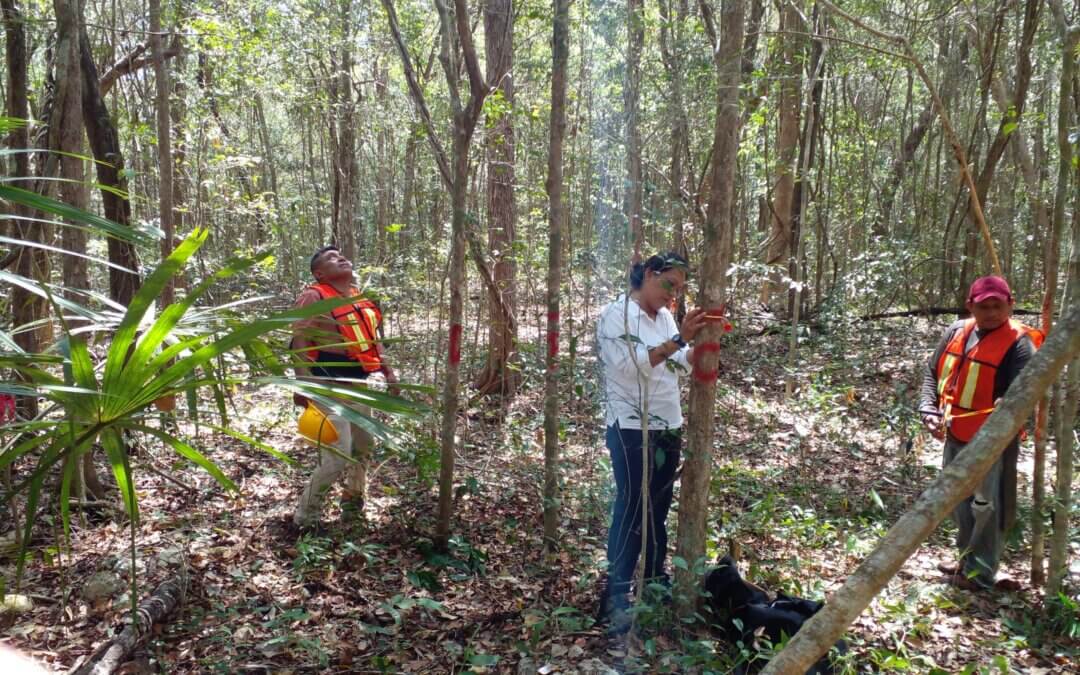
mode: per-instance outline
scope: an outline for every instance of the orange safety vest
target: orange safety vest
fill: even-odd
[[[943,412],[945,424],[954,438],[965,443],[970,441],[995,408],[994,388],[997,370],[1009,349],[1026,334],[1030,337],[1036,350],[1042,343],[1043,332],[1012,319],[981,338],[970,350],[966,350],[967,342],[976,325],[975,319],[968,319],[961,330],[956,331],[939,360],[937,371],[939,406]]]
[[[377,332],[382,319],[381,312],[375,303],[370,300],[361,298],[352,303],[340,306],[332,310],[331,314],[346,345],[346,353],[349,359],[357,362],[369,373],[380,371],[382,365],[377,345]],[[343,297],[332,285],[319,283],[309,287],[318,292],[322,299]],[[350,287],[350,298],[361,295],[358,289]]]

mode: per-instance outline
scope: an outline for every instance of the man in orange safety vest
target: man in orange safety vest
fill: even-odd
[[[1011,318],[1014,300],[1007,282],[999,276],[986,276],[975,280],[969,290],[965,307],[972,317],[954,323],[946,330],[925,369],[919,407],[924,425],[935,438],[944,440],[944,465],[951,463],[975,435],[1041,342],[1041,333]],[[957,543],[960,558],[955,562],[943,562],[937,567],[947,575],[950,583],[969,590],[1016,587],[1018,582],[1008,579],[995,579],[1007,532],[1015,522],[1018,440],[1012,441],[973,494],[957,506],[952,515],[958,528]]]
[[[299,360],[311,362],[295,368],[297,378],[327,380],[363,387],[365,380],[381,374],[390,385],[398,382],[395,372],[387,363],[379,337],[382,314],[375,302],[363,297],[353,283],[353,265],[335,246],[325,246],[314,253],[309,266],[317,283],[308,286],[298,297],[293,307],[302,307],[324,299],[341,297],[352,299],[327,314],[298,321],[293,326],[293,347]],[[367,487],[367,468],[373,443],[371,434],[334,412],[296,393],[293,400],[299,406],[316,405],[336,431],[335,452],[321,449],[319,463],[301,497],[292,520],[298,528],[307,529],[316,525],[321,515],[323,498],[334,482],[348,469],[344,502],[362,513]],[[370,414],[366,406],[350,405],[361,413]],[[357,461],[351,464],[342,455],[350,456]]]

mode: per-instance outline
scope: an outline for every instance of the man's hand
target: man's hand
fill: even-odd
[[[939,440],[944,440],[945,436],[945,430],[942,423],[943,419],[941,415],[922,412],[922,422],[927,431],[935,438]]]
[[[400,388],[394,385],[399,382],[399,380],[394,370],[388,365],[384,365],[381,372],[382,372],[388,385],[387,392],[392,396],[399,396],[400,392]]]

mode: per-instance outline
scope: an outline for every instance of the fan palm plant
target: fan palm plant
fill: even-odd
[[[391,416],[417,418],[426,413],[425,405],[375,391],[297,380],[286,375],[293,354],[274,346],[273,336],[297,320],[329,312],[346,300],[336,298],[254,319],[238,319],[232,310],[245,301],[214,307],[195,307],[211,285],[243,272],[269,256],[235,257],[155,316],[152,309],[163,288],[207,240],[208,231],[196,229],[149,274],[127,308],[95,309],[73,300],[53,285],[0,270],[0,283],[19,286],[51,302],[61,327],[60,340],[40,353],[28,353],[19,348],[11,334],[0,330],[0,368],[18,374],[18,379],[0,382],[0,394],[41,397],[47,402],[38,418],[6,424],[7,442],[0,444],[0,472],[22,459],[27,469],[4,497],[8,501],[20,494],[26,494],[26,515],[22,533],[17,578],[21,578],[25,549],[32,533],[47,477],[60,467],[59,504],[65,536],[69,534],[71,486],[81,459],[99,444],[107,456],[133,530],[138,526],[138,505],[132,468],[124,441],[125,434],[149,435],[208,473],[225,489],[236,492],[237,486],[215,462],[174,431],[148,424],[155,402],[179,396],[188,399],[187,415],[197,416],[199,392],[210,389],[217,403],[218,424],[202,424],[245,442],[289,464],[293,461],[276,449],[229,427],[223,390],[237,384],[273,385],[296,391],[334,410],[391,446],[398,440],[393,428],[379,419],[357,412],[348,403],[359,403]],[[20,203],[111,236],[138,239],[147,236],[34,193],[0,185],[0,199]],[[109,336],[105,357],[95,363],[87,339],[96,335]],[[72,315],[81,319],[77,328],[67,321]],[[236,354],[242,357],[226,363],[225,356]]]

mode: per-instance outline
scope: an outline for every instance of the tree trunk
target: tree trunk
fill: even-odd
[[[101,196],[105,217],[123,226],[131,226],[131,208],[127,196],[127,183],[124,172],[124,160],[116,128],[98,88],[98,76],[84,20],[80,20],[80,60],[82,75],[82,115],[91,149],[96,160],[97,182],[102,186]],[[139,265],[135,248],[132,244],[110,237],[107,243],[109,261],[125,268],[131,272],[109,268],[109,295],[112,300],[124,306],[128,305],[141,284],[138,273]]]
[[[561,274],[562,231],[565,209],[563,202],[563,146],[566,124],[566,100],[569,47],[569,0],[554,0],[553,57],[547,189],[549,212],[549,238],[547,288],[547,348],[544,409],[544,493],[543,514],[545,547],[550,551],[557,543],[561,501],[559,495],[559,389],[558,362]]]
[[[624,115],[626,127],[626,147],[627,183],[624,204],[624,214],[632,240],[634,261],[641,257],[644,237],[642,214],[642,148],[640,119],[641,61],[645,37],[643,0],[627,0],[627,42],[626,77],[624,95]]]
[[[796,252],[792,248],[792,220],[794,212],[794,181],[800,122],[800,106],[802,75],[803,40],[797,35],[805,30],[801,18],[800,2],[790,2],[781,10],[780,29],[783,36],[778,54],[779,96],[777,106],[779,123],[776,146],[770,220],[771,228],[768,249],[765,263],[772,268],[769,278],[763,286],[760,299],[762,303],[773,307],[783,289],[781,283],[781,269]]]
[[[24,15],[14,0],[2,0],[6,42],[7,88],[7,115],[29,122],[30,116],[28,97],[28,55]],[[13,326],[25,326],[46,315],[47,306],[44,300],[15,285],[11,292],[11,306]],[[8,263],[14,263],[16,272],[22,276],[43,281],[47,279],[48,267],[48,256],[40,249],[24,246],[13,250]],[[33,243],[44,243],[45,227],[37,220],[12,220],[14,238]],[[28,352],[39,352],[44,334],[39,330],[27,330],[15,333],[14,338],[19,347]],[[34,190],[28,153],[20,152],[13,157],[15,177],[23,179],[23,187]],[[14,128],[8,138],[9,148],[24,151],[31,148],[28,127]],[[19,397],[20,414],[30,417],[38,415],[37,397]],[[13,213],[21,218],[31,216],[27,209],[17,206]]]
[[[389,122],[391,112],[388,105],[388,71],[380,64],[376,62],[374,75],[376,95],[378,107],[386,116],[382,122],[376,126],[376,170],[389,179],[380,182],[374,186],[376,193],[376,214],[375,223],[377,243],[375,261],[380,266],[388,266],[387,247],[388,228],[391,224],[390,205],[393,180],[393,173],[390,146],[391,141]]]
[[[505,107],[489,116],[487,136],[487,188],[488,246],[493,260],[493,279],[495,288],[488,291],[489,347],[487,363],[477,380],[476,388],[482,393],[499,393],[505,406],[517,387],[518,371],[509,367],[514,355],[517,336],[515,328],[505,317],[515,312],[516,301],[514,252],[516,215],[514,198],[515,158],[513,116],[514,92],[512,72],[513,50],[513,16],[511,0],[488,0],[484,7],[486,80],[494,86]]]
[[[75,156],[83,151],[83,126],[81,108],[81,93],[82,81],[80,65],[78,0],[54,0],[53,5],[57,23],[57,37],[54,55],[55,90],[49,122],[49,149],[56,152],[59,162],[59,176],[61,180],[58,186],[59,200],[75,207],[85,207],[84,172],[83,160]],[[68,223],[61,228],[61,239],[66,252],[61,256],[65,292],[71,297],[89,289],[86,259],[77,254],[85,255],[87,237],[80,224]],[[93,473],[92,459],[85,462],[78,457],[79,466],[72,474],[71,494],[83,496],[87,482],[83,480],[83,467]],[[66,472],[68,462],[73,461],[69,455],[63,463]]]
[[[817,614],[804,624],[784,649],[768,663],[762,674],[803,673],[829,649],[953,508],[973,491],[1031,414],[1037,402],[1064,367],[1080,353],[1080,303],[1074,303],[1068,310],[1058,327],[1015,380],[993,414],[954,462],[943,468],[937,479],[919,496],[913,505],[894,525],[871,553]]]
[[[1056,219],[1051,223],[1050,208],[1044,195],[1042,180],[1031,157],[1030,140],[1023,124],[1012,132],[1017,136],[1012,145],[1015,161],[1024,179],[1029,206],[1034,218],[1033,231],[1043,234],[1043,281],[1044,291],[1041,308],[1040,328],[1047,335],[1052,328],[1057,289],[1062,223]],[[1032,522],[1030,579],[1033,586],[1042,586],[1045,582],[1045,483],[1048,412],[1049,401],[1044,397],[1037,408],[1035,425],[1032,488]],[[993,95],[1003,115],[1007,113],[1010,103],[1004,83],[1000,78],[994,80]],[[1029,268],[1035,266],[1032,258]]]
[[[1076,50],[1080,40],[1080,25],[1067,28],[1063,48],[1063,59],[1059,100],[1057,138],[1059,150],[1058,181],[1054,206],[1054,228],[1060,231],[1063,227],[1067,199],[1071,192],[1073,199],[1072,246],[1070,257],[1066,307],[1074,311],[1080,304],[1080,216],[1077,212],[1078,173],[1073,165],[1073,152],[1069,137],[1074,121],[1075,102]],[[1070,510],[1073,473],[1074,426],[1080,392],[1080,359],[1071,362],[1062,392],[1062,407],[1057,412],[1057,473],[1052,534],[1046,597],[1053,597],[1060,590],[1068,568]],[[1070,329],[1061,323],[1054,334]]]
[[[800,143],[798,175],[793,194],[795,212],[792,221],[792,235],[794,239],[793,255],[789,270],[793,282],[789,307],[791,322],[785,391],[785,397],[790,398],[795,392],[795,373],[797,362],[799,320],[806,277],[805,264],[805,249],[804,218],[808,208],[810,189],[808,185],[810,168],[814,160],[823,82],[821,78],[825,61],[825,43],[820,37],[826,30],[818,24],[823,21],[815,5],[813,16],[815,35],[811,52],[811,69],[806,100],[806,119]]]
[[[740,50],[743,40],[745,7],[744,0],[723,0],[721,7],[721,32],[715,56],[718,86],[709,200],[704,229],[704,245],[700,276],[699,306],[721,312],[726,298],[726,271],[731,262],[735,184],[735,170],[739,141],[739,90],[741,69]],[[676,554],[688,563],[688,569],[676,568],[679,610],[682,616],[690,616],[696,608],[704,560],[713,447],[716,431],[714,416],[717,371],[719,367],[721,326],[709,321],[696,337],[688,413],[686,457],[682,469]]]
[[[353,57],[351,40],[352,34],[352,0],[340,0],[341,39],[335,71],[332,76],[331,117],[333,121],[335,142],[332,160],[333,182],[332,241],[346,258],[355,261],[356,251],[355,220],[357,175],[356,143],[352,78]]]
[[[161,244],[161,255],[163,261],[173,252],[175,232],[173,196],[173,164],[171,143],[170,80],[163,52],[160,0],[149,0],[149,42],[154,64],[156,99],[157,144],[159,179],[159,211],[160,225],[164,235]],[[174,298],[174,284],[171,278],[166,284],[159,298],[159,307],[163,309],[172,303]]]

